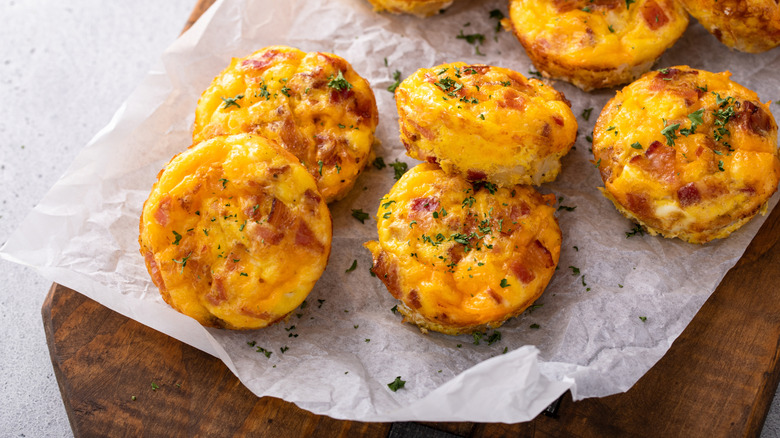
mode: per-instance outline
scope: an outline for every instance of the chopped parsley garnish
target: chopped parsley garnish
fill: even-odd
[[[226,178],[222,178],[218,180],[221,182],[222,182],[223,189],[224,188],[226,188],[226,185],[228,181]]]
[[[580,269],[576,267],[572,266],[569,266],[570,269],[572,269],[572,275],[574,276],[578,276],[580,273]]]
[[[595,164],[594,162],[594,167],[599,168],[601,163],[601,159],[599,159]]]
[[[259,97],[263,97],[267,100],[271,99],[270,98],[270,94],[265,83],[262,83],[261,87],[260,88]],[[257,93],[254,97],[258,97]]]
[[[383,157],[377,157],[372,163],[372,164],[376,169],[380,170],[386,167],[386,165],[383,159]]]
[[[484,34],[474,33],[476,34],[464,34],[462,29],[459,34],[456,38],[465,40],[468,43],[474,45],[484,44],[485,37]]]
[[[540,72],[532,70],[529,70],[528,73],[529,75],[538,77],[539,78],[543,77],[542,76]]]
[[[593,108],[591,107],[583,110],[581,116],[587,121],[589,121],[589,119],[593,110]]]
[[[501,280],[500,285],[503,288],[509,287],[510,285],[507,280],[506,278],[505,278]]]
[[[489,11],[489,18],[498,20],[497,21],[495,31],[497,33],[500,31],[501,27],[501,22],[505,17],[501,10],[497,9],[496,9]]]
[[[487,341],[488,345],[492,345],[492,344],[501,340],[501,334],[498,330],[494,330],[494,332],[488,337]]]
[[[719,160],[718,163],[718,168],[721,172],[725,171],[724,166],[724,164],[722,160]]]
[[[365,223],[363,222],[371,216],[367,213],[363,212],[362,209],[352,209],[352,216],[356,219],[360,221],[361,223]]]
[[[185,266],[186,268],[186,265],[191,253],[189,254],[181,259],[181,260],[172,259],[172,261],[178,264],[181,264],[182,268],[181,267],[181,272],[182,274]]]
[[[151,387],[153,391],[157,391],[155,390],[159,389],[159,387],[155,382],[151,382]]]
[[[322,306],[326,300],[324,299],[319,299],[317,300],[318,302],[318,308],[321,308]]]
[[[318,163],[318,171],[320,176],[322,176],[322,170],[324,163],[322,160],[319,160]]]
[[[385,219],[389,219],[392,213],[393,212],[387,212],[385,213],[384,213],[382,217]]]
[[[395,305],[390,309],[393,314],[399,313],[398,312],[397,305]]]
[[[395,200],[390,200],[386,202],[382,204],[381,203],[381,207],[386,209],[392,204],[396,202]]]
[[[582,11],[588,13],[592,12],[590,11],[592,10],[588,7],[584,7],[583,9],[582,7]]]
[[[479,345],[480,343],[480,341],[481,337],[482,339],[483,333],[479,332],[475,332],[472,334],[473,340],[474,338],[473,344],[475,345]]]
[[[175,231],[172,231],[173,234],[175,238],[173,245],[179,245],[182,235],[181,235]]]
[[[406,381],[402,380],[401,376],[397,376],[394,381],[390,383],[387,385],[391,391],[395,392],[399,389],[404,388]]]
[[[611,26],[613,25],[608,25],[608,30],[612,33],[616,32],[615,31],[613,27]]]
[[[400,85],[401,81],[401,77],[402,73],[400,71],[396,70],[393,74],[394,83],[389,86],[388,86],[387,90],[390,92],[394,93],[398,86]]]
[[[636,142],[630,145],[630,146],[635,149],[643,149],[642,145],[638,142]]]
[[[349,90],[353,87],[344,77],[342,71],[339,71],[338,75],[334,77],[333,75],[329,76],[328,88],[329,87],[339,91]]]
[[[353,262],[351,266],[346,270],[345,269],[345,273],[349,273],[353,271],[357,268],[357,260],[353,260]]]
[[[244,97],[244,95],[243,94],[239,94],[234,97],[230,98],[221,97],[224,103],[223,107],[221,108],[226,109],[231,106],[235,106],[238,108],[242,107],[236,102]]]
[[[633,228],[629,231],[624,234],[626,234],[626,238],[629,238],[633,236],[639,234],[637,235],[643,236],[645,233],[644,229],[639,225],[635,224],[634,228]]]
[[[394,171],[394,176],[395,180],[399,180],[408,169],[408,164],[404,162],[401,162],[396,159],[393,163],[390,163],[390,166],[393,167]]]
[[[502,86],[507,87],[509,87],[511,85],[511,81],[501,81]]]
[[[642,322],[646,322],[647,318],[646,316],[639,316],[639,318]]]
[[[631,4],[636,2],[636,0],[626,0],[626,5],[627,9],[629,9]]]
[[[462,203],[462,208],[468,208],[472,207],[475,202],[476,201],[474,197],[470,196],[466,198],[465,198]]]
[[[243,276],[247,277],[248,275],[248,274],[244,272],[239,272],[241,273],[238,275]]]
[[[577,208],[576,206],[572,207],[563,205],[560,205],[557,210],[558,211],[562,210],[569,211],[573,211]]]
[[[262,347],[258,346],[256,350],[256,352],[264,354],[266,358],[270,358],[270,357],[272,354],[272,352],[267,350]]]
[[[536,323],[534,323],[529,326],[532,329],[539,329],[540,327],[540,325]]]
[[[285,346],[280,348],[281,353],[283,354],[290,349],[289,348],[288,346]]]
[[[285,96],[290,97],[289,91],[292,90],[286,86],[286,85],[282,87],[281,91]]]
[[[668,146],[675,146],[674,140],[678,137],[677,136],[675,131],[679,128],[680,124],[678,122],[677,124],[669,125],[662,129],[661,134],[666,138],[666,142]]]

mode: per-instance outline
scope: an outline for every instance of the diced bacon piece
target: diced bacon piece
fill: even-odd
[[[503,99],[498,99],[496,102],[499,107],[504,108],[511,108],[522,112],[525,108],[525,99],[522,95],[511,89],[508,89],[504,94]]]
[[[462,68],[463,75],[484,74],[491,70],[491,66],[485,65],[469,65]]]
[[[653,0],[649,0],[644,5],[641,12],[649,28],[655,31],[669,22],[669,18],[658,4]]]
[[[435,211],[439,209],[439,199],[432,197],[426,197],[422,198],[417,198],[412,201],[409,209],[413,212],[431,212]]]
[[[528,284],[534,280],[535,276],[534,272],[527,267],[523,262],[519,260],[515,260],[510,264],[510,269],[517,279],[523,283]]]
[[[407,297],[407,301],[414,309],[418,309],[422,307],[418,291],[416,289],[412,289],[409,293]]]
[[[300,219],[298,225],[295,237],[295,245],[312,251],[318,253],[324,252],[324,247],[322,243],[320,243],[316,236],[312,231],[304,220]]]
[[[258,74],[273,64],[291,56],[286,53],[275,50],[268,50],[263,53],[257,58],[252,58],[246,59],[241,63],[241,67],[246,70],[255,70]]]
[[[265,311],[260,311],[248,308],[242,306],[239,311],[243,315],[263,320],[268,321],[274,319],[274,315],[271,314]]]
[[[305,159],[309,148],[309,139],[300,131],[291,117],[285,117],[282,123],[279,132],[280,139],[283,144],[284,148],[291,152],[300,159]]]
[[[504,300],[502,296],[495,292],[492,288],[488,287],[486,291],[491,298],[498,304],[502,304]]]
[[[304,204],[309,212],[313,214],[318,210],[320,203],[322,199],[320,195],[313,190],[307,189],[304,193]]]
[[[470,168],[467,172],[467,177],[466,175],[467,180],[472,181],[481,181],[486,179],[487,175],[485,172],[471,169]]]
[[[283,230],[275,229],[262,224],[253,227],[253,234],[256,238],[258,240],[267,244],[274,245],[278,245],[283,239],[285,234],[284,234]]]
[[[531,266],[543,268],[548,268],[553,267],[555,263],[549,250],[537,239],[526,248],[526,252],[524,258]]]
[[[282,165],[284,166],[276,167],[270,167],[266,170],[273,178],[277,178],[281,175],[285,173],[290,169],[290,165]]]
[[[637,155],[630,160],[630,163],[650,174],[655,178],[661,179],[669,182],[675,179],[676,173],[675,167],[676,155],[675,149],[658,141],[654,141],[648,148],[644,155]]]
[[[160,290],[161,294],[166,295],[167,291],[159,266],[155,260],[154,255],[151,251],[147,250],[144,254],[144,258],[150,274],[152,278],[154,283],[158,288]]]
[[[215,277],[212,283],[212,286],[210,290],[205,296],[209,303],[215,306],[219,305],[227,300],[227,294],[221,277]]]
[[[397,265],[388,259],[386,254],[383,250],[374,260],[372,271],[385,285],[393,297],[397,299],[401,299],[401,286],[398,278]]]
[[[280,231],[290,227],[292,225],[293,219],[290,209],[280,200],[274,197],[272,201],[271,211],[270,212],[267,221],[274,229]]]
[[[697,203],[701,201],[701,195],[695,184],[692,182],[681,187],[677,191],[678,198],[679,200],[680,206],[684,208]]]
[[[555,114],[552,118],[557,125],[562,126],[564,125],[564,121],[560,116],[556,115]]]
[[[772,130],[773,125],[771,116],[766,113],[761,107],[749,101],[745,101],[741,103],[741,110],[738,116],[745,130],[750,130],[759,135],[765,135]]]
[[[164,227],[168,225],[171,203],[171,199],[170,195],[166,195],[160,202],[158,207],[154,214],[154,217],[158,224]]]

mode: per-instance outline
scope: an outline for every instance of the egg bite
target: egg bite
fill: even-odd
[[[324,271],[330,253],[332,234],[331,216],[326,204],[318,192],[315,180],[294,156],[272,141],[259,136],[240,134],[210,139],[192,147],[174,157],[160,173],[143,208],[140,223],[140,248],[150,275],[165,301],[175,309],[206,326],[234,329],[253,329],[265,327],[282,319],[302,303]]]
[[[503,22],[509,25],[536,67],[544,76],[567,81],[586,91],[613,86],[630,82],[649,70],[653,64],[684,32],[688,24],[688,15],[677,0],[509,0],[509,19]]]
[[[765,213],[768,200],[776,190],[780,179],[780,162],[777,145],[777,125],[767,105],[761,102],[756,93],[730,80],[730,72],[712,73],[681,65],[649,73],[620,91],[607,104],[599,117],[594,130],[593,153],[605,187],[602,192],[622,214],[644,226],[652,234],[679,238],[692,243],[704,243],[714,239],[727,237],[761,211]]]
[[[771,0],[680,0],[690,14],[694,17],[712,34],[720,41],[729,47],[745,52],[754,53],[764,52],[780,45],[780,6],[777,1]]]
[[[368,0],[374,7],[375,11],[380,12],[385,11],[397,14],[406,13],[416,15],[420,17],[428,17],[436,14],[450,6],[454,0]]]
[[[519,314],[539,298],[555,271],[560,256],[561,232],[554,214],[554,195],[540,195],[531,186],[497,187],[490,183],[472,183],[459,176],[445,173],[436,164],[423,163],[408,171],[381,201],[377,215],[379,240],[365,243],[373,257],[372,272],[384,283],[392,296],[399,300],[398,309],[404,316],[404,320],[417,325],[424,332],[431,330],[454,335],[499,327],[508,319]]]
[[[577,122],[570,108],[570,103],[560,92],[536,79],[527,79],[521,74],[508,69],[485,65],[473,65],[457,62],[419,70],[401,82],[394,93],[399,116],[400,137],[410,156],[420,160],[438,163],[445,172],[458,174],[471,181],[485,180],[497,185],[509,187],[518,184],[538,184],[554,180],[561,169],[560,160],[571,148],[575,141],[577,130]]]
[[[367,81],[358,75],[347,61],[333,54],[318,52],[307,53],[286,46],[272,46],[260,50],[245,58],[234,58],[226,69],[216,77],[201,97],[196,109],[193,139],[195,143],[220,135],[243,133],[259,134],[276,141],[298,158],[316,180],[321,194],[328,203],[344,197],[352,187],[368,160],[378,119],[378,113],[374,95]]]

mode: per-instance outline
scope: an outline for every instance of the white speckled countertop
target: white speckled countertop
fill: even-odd
[[[139,83],[160,54],[177,36],[195,4],[195,0],[137,0],[132,2],[89,0],[66,2],[51,0],[0,0],[0,94],[4,99],[0,128],[0,245],[4,242],[30,210],[64,172],[77,153],[109,120],[118,107]],[[72,436],[49,357],[39,309],[51,284],[30,269],[0,260],[0,270],[5,275],[0,291],[0,376],[0,437]],[[761,437],[780,437],[780,403],[776,397],[766,421]]]

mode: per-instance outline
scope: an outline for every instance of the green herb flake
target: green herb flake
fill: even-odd
[[[629,238],[635,235],[643,236],[645,233],[644,229],[639,225],[635,223],[634,228],[633,228],[629,231],[624,234],[626,234],[626,238]]]
[[[642,145],[638,142],[636,142],[630,145],[630,146],[635,149],[639,149],[639,150],[643,149]]]
[[[572,275],[574,276],[578,276],[580,273],[580,269],[576,267],[572,266],[569,266],[570,269],[572,269]]]
[[[501,334],[498,330],[494,330],[494,332],[487,338],[488,345],[491,345],[501,340]]]
[[[244,96],[243,94],[239,94],[234,97],[230,98],[221,97],[221,98],[224,103],[224,104],[221,109],[226,109],[231,106],[234,106],[238,108],[242,108],[241,107],[237,101],[242,99]]]
[[[151,387],[153,391],[155,391],[160,388],[155,382],[151,382]]]
[[[505,278],[501,280],[500,285],[503,288],[509,287],[510,285],[507,280],[506,278]]]
[[[397,180],[401,178],[408,169],[408,164],[404,162],[401,162],[396,159],[393,163],[390,163],[390,165],[394,170],[394,176],[395,180]]]
[[[721,160],[719,160],[718,163],[718,167],[719,171],[723,172],[725,171],[724,166],[724,162]]]
[[[329,76],[329,81],[327,85],[329,87],[339,91],[350,90],[353,86],[344,78],[342,70],[334,77],[333,75]]]
[[[383,159],[383,157],[377,157],[372,163],[372,164],[376,169],[380,170],[386,167],[386,165]]]
[[[172,231],[173,234],[175,238],[173,245],[179,245],[182,235],[181,235],[175,231]]]
[[[639,316],[639,318],[642,322],[646,322],[647,318],[646,316]]]
[[[392,93],[394,93],[398,86],[400,86],[402,73],[400,71],[396,70],[393,74],[394,83],[389,86],[388,86],[387,90]]]
[[[391,391],[395,392],[399,389],[404,388],[406,381],[402,380],[401,376],[397,376],[394,381],[390,383],[387,385]]]
[[[674,146],[675,144],[674,139],[678,138],[675,132],[680,126],[678,122],[677,124],[669,125],[662,129],[661,134],[666,138],[666,142],[668,146]]]
[[[240,272],[240,274],[238,275],[246,277],[248,276],[248,274],[244,272]]]
[[[345,273],[349,273],[353,271],[357,268],[357,260],[353,260],[353,262],[350,267],[346,270],[345,269]]]
[[[398,312],[397,305],[395,305],[390,309],[393,314],[399,313]]]
[[[365,220],[369,218],[370,217],[368,213],[363,212],[362,209],[352,209],[352,216],[356,219],[360,221],[361,223],[365,223]]]
[[[280,348],[281,353],[283,354],[290,349],[289,348],[288,346],[285,346]]]
[[[322,171],[324,163],[322,160],[319,160],[318,163],[318,167],[319,175],[322,176]]]
[[[590,107],[583,110],[581,115],[584,120],[589,121],[590,117],[594,108]]]
[[[540,325],[536,323],[534,323],[529,326],[532,329],[539,329],[540,327]]]

